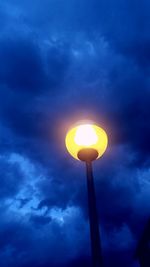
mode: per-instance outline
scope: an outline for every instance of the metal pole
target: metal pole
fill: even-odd
[[[92,256],[92,267],[101,267],[105,266],[103,264],[100,239],[99,227],[97,211],[96,204],[96,198],[95,194],[94,181],[92,167],[92,162],[90,161],[86,161],[87,180],[88,196],[89,215],[90,225],[91,242]]]

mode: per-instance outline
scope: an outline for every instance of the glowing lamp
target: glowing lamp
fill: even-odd
[[[88,123],[90,124],[84,124],[78,125],[70,130],[68,132],[66,136],[66,141],[65,139],[67,149],[70,154],[76,159],[84,161],[92,161],[102,156],[106,149],[107,148],[108,140],[106,132],[100,127],[94,124]]]

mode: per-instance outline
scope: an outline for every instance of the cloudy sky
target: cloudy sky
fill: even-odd
[[[87,195],[84,165],[70,157],[66,150],[64,142],[66,131],[71,124],[83,119],[88,119],[96,121],[107,131],[109,138],[109,146],[104,156],[94,164],[94,172],[104,260],[106,267],[139,267],[134,258],[135,248],[150,214],[150,125],[149,121],[150,115],[150,21],[149,15],[150,7],[150,0],[100,0],[31,0],[1,0],[0,7],[0,142],[0,267],[61,267],[90,267],[90,240],[88,220]]]

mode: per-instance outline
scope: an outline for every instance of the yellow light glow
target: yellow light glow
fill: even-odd
[[[105,151],[107,147],[108,141],[107,135],[105,131],[100,127],[94,124],[90,124],[92,123],[88,124],[82,124],[77,126],[73,128],[67,133],[65,143],[66,141],[66,146],[68,151],[74,158],[79,160],[78,156],[78,152],[83,149],[86,148],[91,148],[95,149],[98,153],[98,157],[97,158],[101,157]]]
[[[96,132],[93,126],[88,124],[86,125],[81,125],[77,127],[77,129],[74,140],[77,145],[82,146],[88,147],[97,143],[98,139]]]

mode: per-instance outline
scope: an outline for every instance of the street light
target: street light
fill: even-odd
[[[108,140],[106,132],[100,127],[96,125],[91,123],[81,124],[76,126],[69,130],[66,136],[66,146],[68,151],[75,159],[80,160],[86,163],[87,180],[88,196],[89,213],[90,225],[91,242],[92,258],[92,267],[102,267],[103,265],[101,250],[99,227],[97,212],[95,191],[92,167],[92,162],[102,156],[106,149],[107,148]]]

